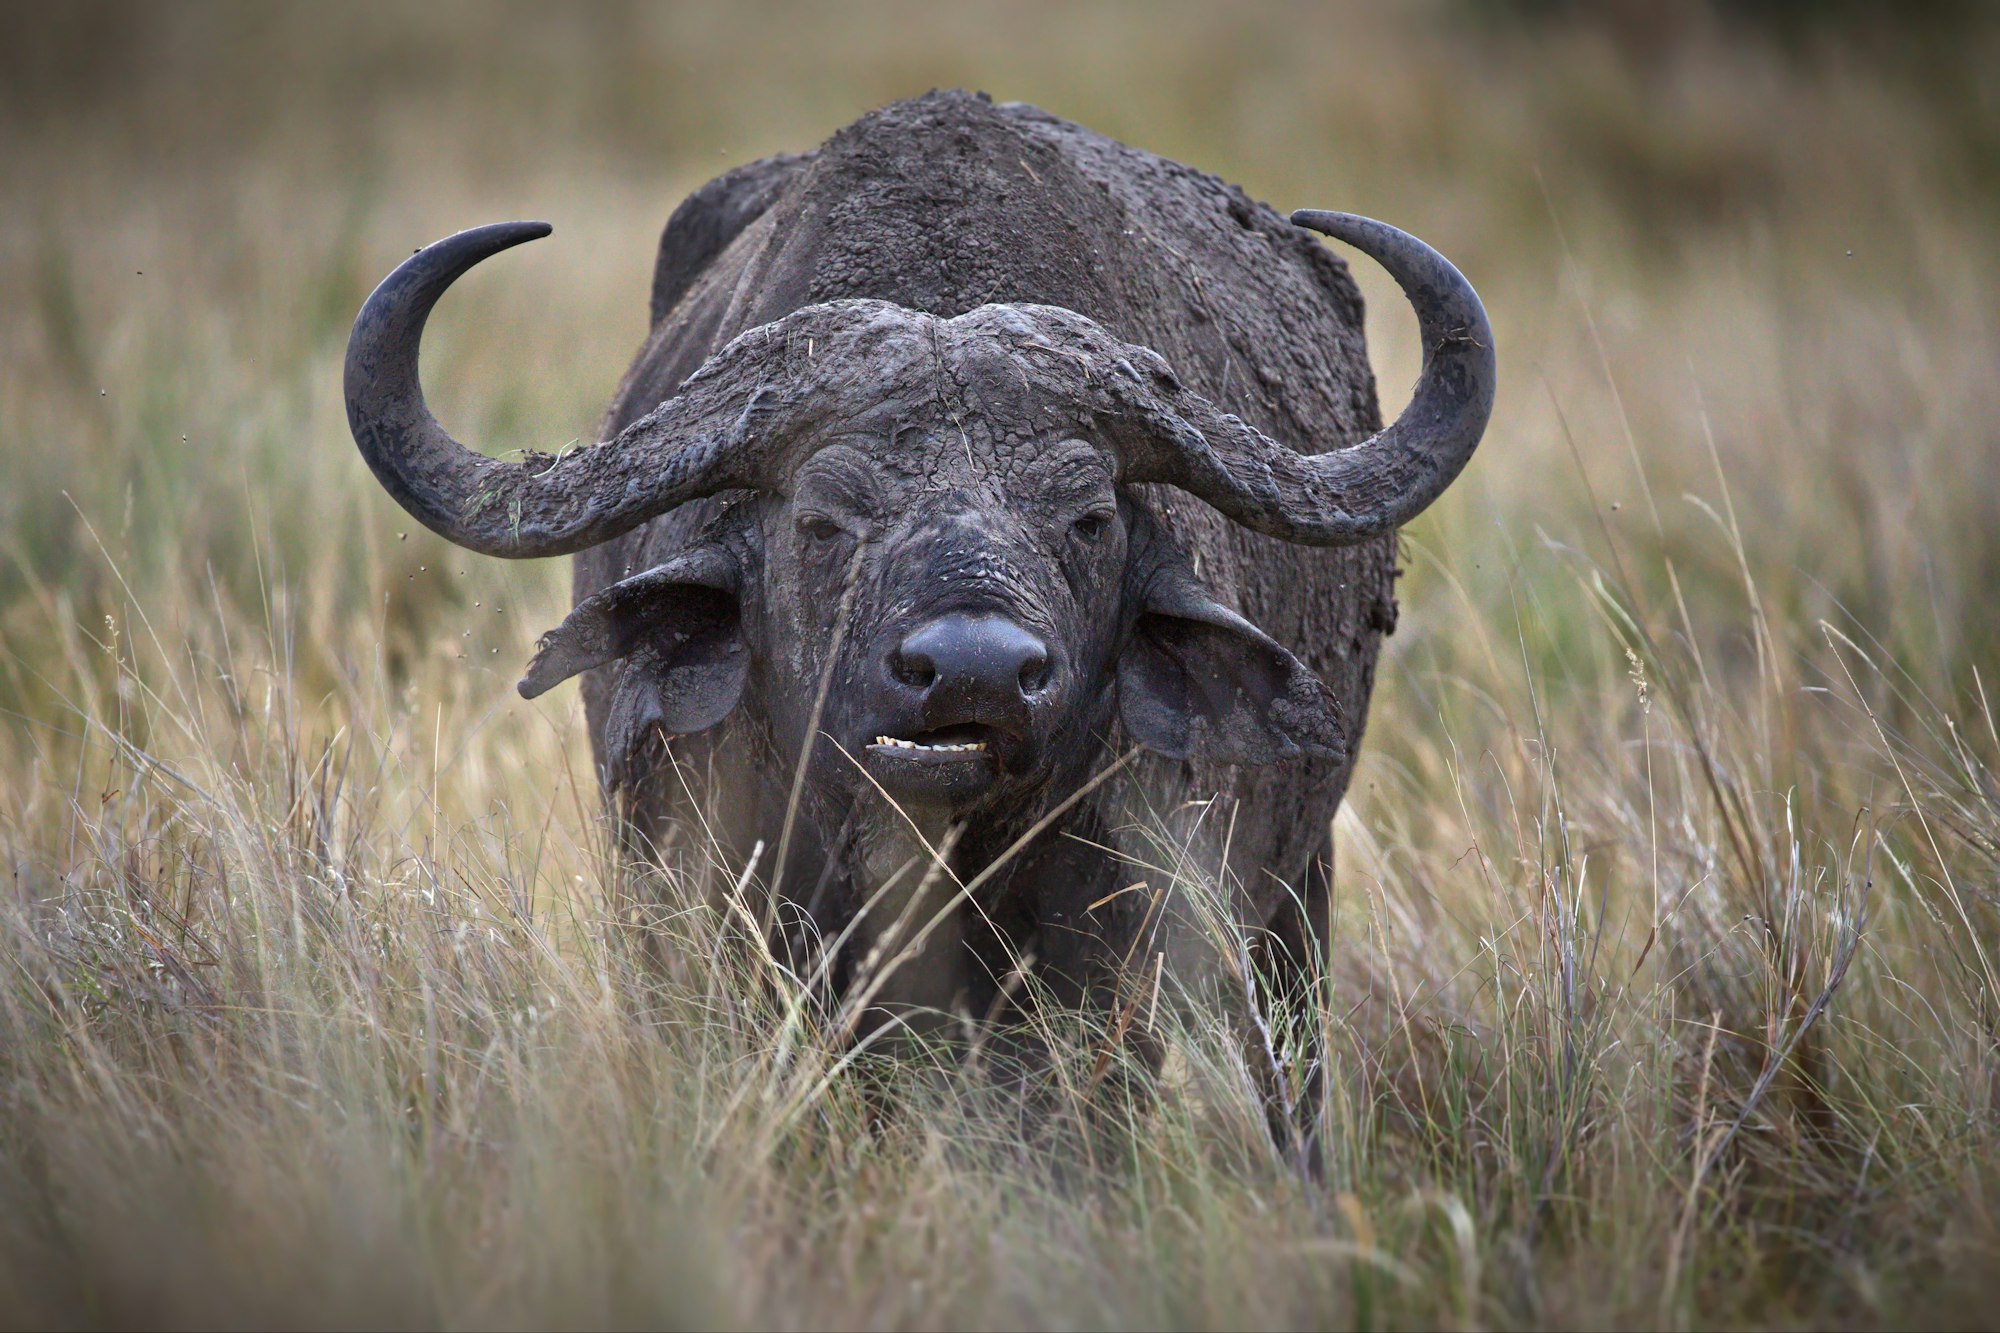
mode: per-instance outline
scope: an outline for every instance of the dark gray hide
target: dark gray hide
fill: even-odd
[[[1422,311],[1430,284],[1474,313],[1426,342],[1430,371],[1411,411],[1369,448],[1312,464],[1381,430],[1357,291],[1343,263],[1315,237],[1213,177],[1126,147],[1028,107],[940,92],[867,115],[811,154],[765,160],[718,178],[682,204],[662,235],[650,334],[607,415],[604,444],[561,466],[611,499],[578,505],[544,493],[548,475],[410,443],[430,429],[413,373],[424,302],[377,294],[350,345],[349,410],[370,465],[411,512],[473,548],[511,555],[575,552],[576,613],[547,638],[522,690],[534,694],[579,671],[595,754],[636,849],[682,868],[739,867],[761,841],[767,883],[778,844],[788,946],[834,937],[876,896],[838,977],[905,906],[922,921],[953,899],[948,884],[923,887],[923,845],[950,841],[952,875],[966,883],[1117,757],[1142,751],[977,885],[978,911],[949,910],[884,1002],[988,1014],[1014,959],[1030,958],[1058,998],[1105,1000],[1128,958],[1196,970],[1204,946],[1162,878],[1101,849],[1160,865],[1178,855],[1226,886],[1237,918],[1295,952],[1325,904],[1332,820],[1359,745],[1381,637],[1394,626],[1395,526],[1431,500],[1470,456],[1491,399],[1491,350],[1476,299],[1443,260],[1398,275]],[[984,746],[965,755],[872,744],[879,736]],[[786,827],[800,750],[818,723],[794,822]],[[701,494],[635,528],[624,515]],[[640,447],[671,434],[666,468]]]

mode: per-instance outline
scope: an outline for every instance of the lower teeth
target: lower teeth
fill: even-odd
[[[934,752],[978,752],[986,749],[986,742],[973,741],[961,743],[933,744],[925,744],[884,735],[876,737],[875,745]]]

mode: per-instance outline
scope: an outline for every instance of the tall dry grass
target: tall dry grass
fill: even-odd
[[[1746,33],[1689,7],[1668,31],[1288,9],[426,9],[20,10],[0,37],[0,710],[0,1323],[1216,1326],[1991,1323],[2000,983],[1996,585],[1996,101],[1990,29],[1908,47]],[[1468,476],[1408,533],[1404,604],[1339,837],[1338,922],[1322,986],[1246,1037],[1210,994],[1131,1009],[1172,1051],[1145,1099],[1092,1093],[1125,1042],[1076,1019],[1047,1137],[1030,1137],[951,1064],[871,1057],[720,908],[688,906],[662,926],[679,967],[643,967],[606,921],[617,880],[573,693],[523,705],[509,686],[566,595],[562,568],[503,566],[445,548],[392,510],[352,453],[336,390],[344,328],[370,282],[411,245],[472,222],[543,214],[558,236],[455,291],[429,344],[428,383],[444,417],[497,449],[586,435],[642,331],[652,241],[678,196],[729,162],[811,143],[871,104],[952,82],[1026,99],[1234,179],[1280,204],[1357,208],[1412,226],[1455,256],[1488,297],[1507,375],[1493,432]],[[1257,1076],[1275,1060],[1321,1141],[1324,1178],[1308,1179],[1266,1131]],[[1415,342],[1386,280],[1362,271],[1383,384],[1413,379]],[[1198,904],[1210,891],[1165,848],[1136,875]]]

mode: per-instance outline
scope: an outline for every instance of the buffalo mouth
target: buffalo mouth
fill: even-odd
[[[959,724],[917,731],[905,736],[880,732],[866,748],[867,768],[893,797],[959,798],[977,795],[998,779],[1008,751],[1014,748],[1014,738],[986,724]]]
[[[964,724],[922,731],[909,739],[886,734],[876,736],[872,747],[892,748],[922,756],[944,756],[987,753],[993,751],[999,738],[993,728],[978,724]]]

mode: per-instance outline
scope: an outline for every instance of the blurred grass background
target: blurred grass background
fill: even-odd
[[[2000,536],[2000,30],[1981,5],[1432,3],[1406,5],[12,6],[0,11],[0,843],[9,867],[0,1095],[0,1322],[679,1322],[764,1324],[1991,1323],[2000,988],[1995,984]],[[984,1140],[948,1094],[884,1125],[826,1047],[804,1092],[754,955],[718,921],[681,923],[716,975],[665,981],[632,973],[603,935],[604,838],[573,690],[527,706],[510,685],[566,602],[567,564],[499,565],[434,541],[383,498],[349,442],[337,389],[345,329],[370,286],[415,245],[481,221],[544,216],[557,233],[455,290],[426,345],[429,396],[444,421],[496,451],[587,437],[641,336],[657,232],[682,195],[734,163],[811,146],[873,105],[951,84],[1036,104],[1294,207],[1348,208],[1407,226],[1449,253],[1487,298],[1504,367],[1495,426],[1465,478],[1407,533],[1408,573],[1355,790],[1339,822],[1344,931],[1315,1021],[1346,1054],[1320,1117],[1336,1145],[1327,1185],[1301,1185],[1271,1153],[1227,1032],[1190,1030],[1141,1150],[1082,1185],[1049,1182],[996,1136],[971,1166],[940,1145]],[[1389,281],[1358,262],[1388,414],[1416,374],[1414,327]]]

